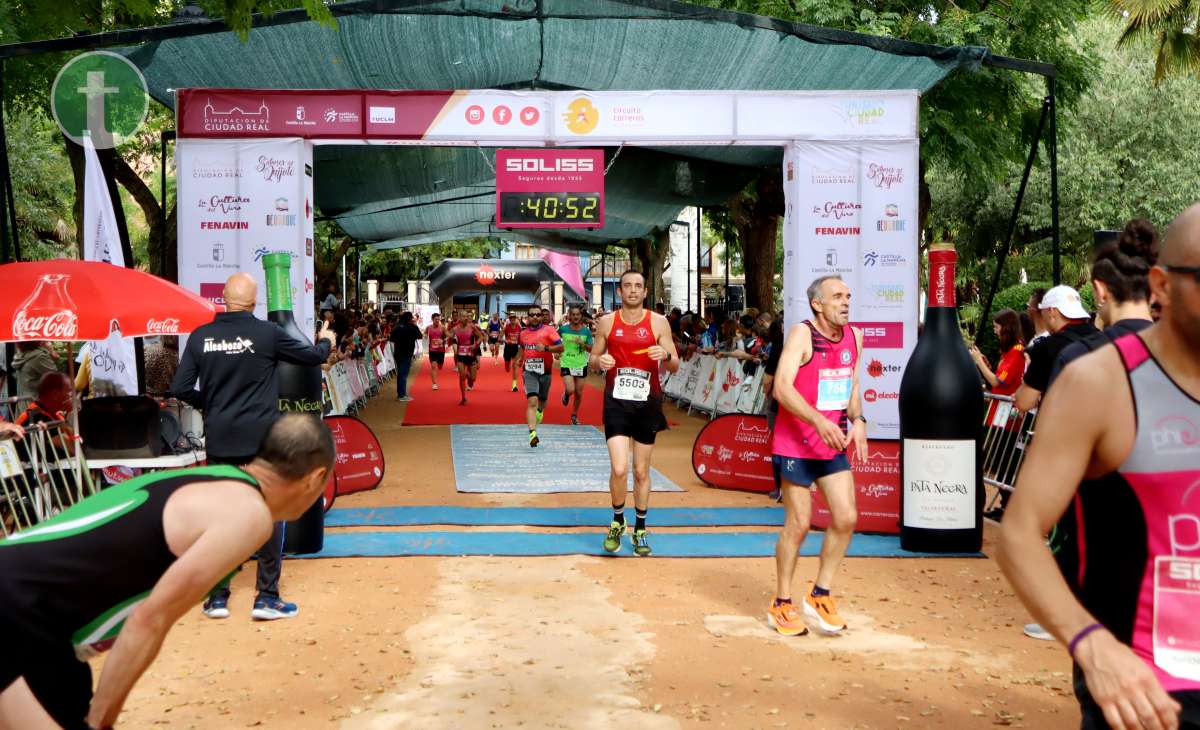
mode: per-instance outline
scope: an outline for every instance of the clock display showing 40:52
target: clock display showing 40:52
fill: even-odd
[[[501,226],[507,223],[569,223],[596,224],[599,220],[599,193],[567,192],[542,192],[530,193],[507,192],[501,193],[500,220],[496,223]]]

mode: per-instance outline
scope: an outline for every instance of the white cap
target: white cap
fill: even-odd
[[[1083,308],[1080,296],[1074,288],[1066,285],[1060,285],[1052,288],[1046,292],[1039,306],[1039,310],[1057,309],[1065,317],[1069,319],[1087,319],[1092,316]]]

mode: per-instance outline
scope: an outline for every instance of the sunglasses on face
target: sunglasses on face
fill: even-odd
[[[1164,264],[1160,266],[1166,271],[1171,273],[1190,274],[1199,285],[1200,283],[1200,267],[1194,266],[1181,266]]]

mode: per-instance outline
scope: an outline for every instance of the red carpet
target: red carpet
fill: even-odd
[[[493,363],[491,356],[484,356],[474,390],[467,393],[468,405],[458,406],[460,398],[457,372],[449,361],[438,374],[439,390],[433,391],[428,359],[422,360],[419,373],[411,383],[409,393],[415,399],[407,404],[403,425],[500,424],[524,424],[526,401],[519,377],[517,393],[512,392],[511,374],[504,371],[503,360]],[[564,407],[561,403],[563,383],[556,370],[543,422],[549,424],[568,424],[572,406]],[[603,392],[597,388],[587,386],[579,415],[579,422],[602,427]],[[395,387],[389,382],[388,389]]]

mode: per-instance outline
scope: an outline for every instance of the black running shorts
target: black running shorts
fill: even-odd
[[[439,351],[437,352],[430,352],[429,355],[430,362],[435,364],[442,365],[444,362],[445,351]]]
[[[661,399],[652,398],[643,404],[633,407],[615,399],[606,392],[603,413],[606,440],[618,436],[626,436],[641,444],[654,445],[658,431],[667,430],[668,426],[662,407]]]
[[[4,627],[2,635],[6,637],[6,646],[0,654],[0,693],[22,676],[40,704],[60,726],[68,730],[83,730],[88,728],[86,718],[92,697],[92,677],[90,666],[77,658],[68,639],[36,640],[31,632],[18,628],[9,629],[4,619],[0,616],[0,626]]]
[[[518,344],[512,343],[505,343],[503,353],[504,360],[509,361],[513,360],[517,355],[519,351],[519,347]]]
[[[455,363],[465,365],[469,367],[473,366],[476,362],[477,358],[473,355],[459,355],[455,354]]]

